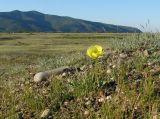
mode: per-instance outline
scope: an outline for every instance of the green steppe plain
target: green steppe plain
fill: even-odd
[[[21,113],[24,119],[39,119],[42,112],[46,109],[50,109],[50,114],[48,118],[59,119],[82,119],[86,118],[91,119],[160,119],[160,84],[160,75],[158,71],[160,67],[160,34],[146,33],[133,34],[125,33],[0,33],[0,118],[5,119],[17,119]],[[48,82],[44,82],[38,85],[33,82],[33,77],[35,73],[64,66],[84,67],[84,66],[94,65],[91,69],[87,69],[83,73],[79,72],[66,76],[67,77],[55,76],[51,77]],[[86,50],[89,46],[96,44],[103,46],[106,52],[112,52],[108,59],[98,59],[94,61],[86,56]],[[104,95],[100,95],[100,92],[105,90],[105,84],[106,84],[113,80],[116,82],[116,89],[109,95],[111,99]],[[120,58],[120,54],[126,54],[131,51],[133,56],[124,58]],[[138,82],[136,78],[135,78],[139,73],[141,76]],[[105,101],[98,102],[102,97]],[[154,75],[150,72],[157,71]],[[116,68],[111,68],[114,64]],[[91,104],[86,104],[89,100]],[[131,79],[129,78],[129,74],[131,74]],[[110,73],[106,72],[111,69]]]

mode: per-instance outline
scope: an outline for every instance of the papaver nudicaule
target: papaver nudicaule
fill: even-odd
[[[91,58],[95,59],[102,55],[102,49],[103,51],[102,46],[98,45],[92,45],[94,46],[90,46],[87,50],[87,55]]]

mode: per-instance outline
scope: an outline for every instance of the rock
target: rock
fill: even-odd
[[[92,69],[93,67],[93,65],[89,65],[89,69]]]
[[[111,72],[111,70],[109,68],[107,71],[107,74],[110,74]]]
[[[110,101],[112,98],[111,96],[107,96],[106,99]]]
[[[152,66],[154,64],[150,62],[149,61],[147,65],[150,66]]]
[[[116,65],[113,65],[112,67],[113,69],[116,68]]]
[[[119,57],[123,59],[127,58],[127,54],[122,53],[118,56],[121,56]]]
[[[88,101],[89,99],[89,97],[85,97],[84,100]]]
[[[53,116],[50,115],[48,118],[49,119],[53,119]]]
[[[67,73],[65,72],[64,73],[63,72],[61,76],[63,77],[66,77],[67,75]]]
[[[48,118],[50,113],[50,109],[47,109],[43,111],[40,117],[42,119],[47,119]]]
[[[98,102],[102,103],[103,101],[104,103],[105,99],[106,98],[102,97],[98,99]]]
[[[149,55],[149,54],[148,50],[144,50],[143,52],[144,56],[148,57]]]
[[[69,101],[65,101],[64,104],[65,108],[66,107],[69,105]]]
[[[80,70],[83,71],[88,68],[87,67],[86,65],[82,65],[84,66],[80,67]]]
[[[90,115],[89,109],[88,111],[87,109],[84,113],[84,116],[87,117]]]
[[[91,104],[91,101],[89,100],[84,104],[87,106]]]
[[[65,72],[67,72],[72,68],[70,68],[67,66],[59,68],[58,68],[51,70],[46,71],[44,72],[40,72],[36,74],[35,74],[34,78],[34,82],[38,83],[39,82],[46,80],[52,75],[59,75]]]
[[[48,79],[49,78],[49,74],[45,72],[40,72],[36,74],[35,74],[34,78],[34,82],[38,82],[37,83]]]

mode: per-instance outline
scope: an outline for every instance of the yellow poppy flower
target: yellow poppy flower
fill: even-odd
[[[92,58],[95,59],[102,55],[102,46],[98,45],[93,45],[95,46],[90,46],[87,50],[87,55]]]

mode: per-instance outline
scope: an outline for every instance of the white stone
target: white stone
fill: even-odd
[[[106,99],[102,97],[98,99],[98,102],[104,102],[105,100]]]
[[[41,119],[45,119],[49,116],[50,112],[50,109],[47,109],[43,111],[40,117]]]
[[[84,66],[80,67],[80,70],[83,71],[86,69],[86,65],[82,65]]]
[[[108,68],[107,73],[110,74],[111,72],[110,68],[109,70]]]
[[[107,96],[106,98],[107,100],[111,100],[113,98],[111,96]]]
[[[37,83],[47,79],[49,78],[49,74],[45,72],[40,72],[36,74],[35,74],[34,78],[34,82],[38,82]]]
[[[146,57],[150,56],[149,55],[148,51],[146,50],[143,52]]]
[[[70,69],[69,68],[68,66],[64,66],[64,67],[57,68],[52,70],[49,70],[44,72],[40,72],[36,74],[35,74],[34,78],[34,82],[38,82],[36,83],[43,81],[43,80],[47,80],[51,75],[59,75],[65,72],[66,69]]]
[[[85,105],[90,105],[91,103],[90,99],[89,101],[86,102]]]
[[[124,58],[123,59],[127,58],[127,54],[121,53],[120,56],[120,58]]]
[[[116,68],[116,65],[113,65],[112,68]]]

